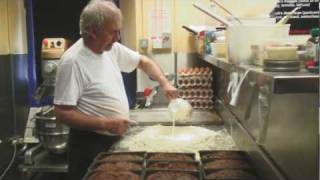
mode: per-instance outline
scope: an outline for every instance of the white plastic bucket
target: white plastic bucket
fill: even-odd
[[[251,64],[251,53],[252,55],[251,46],[254,45],[262,45],[267,42],[273,39],[278,39],[276,38],[282,39],[289,38],[289,32],[290,26],[289,24],[281,25],[274,24],[260,25],[255,25],[252,24],[248,25],[237,25],[231,26],[227,28],[227,35],[228,53],[228,57],[229,61],[235,64]]]

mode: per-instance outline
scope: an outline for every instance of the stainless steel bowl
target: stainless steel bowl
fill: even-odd
[[[57,122],[56,118],[54,115],[53,109],[49,110],[51,111],[45,112],[40,112],[35,115],[36,133],[40,141],[43,145],[45,148],[54,153],[59,153],[57,154],[63,153],[66,151],[69,134],[69,127],[64,124]]]

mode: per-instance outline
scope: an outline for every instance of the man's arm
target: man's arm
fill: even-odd
[[[157,81],[164,92],[168,100],[174,99],[178,97],[178,93],[176,88],[172,86],[170,82],[168,81],[158,65],[153,61],[149,58],[145,56],[141,55],[141,58],[138,65],[138,68],[142,70],[149,76],[153,79]]]
[[[108,131],[115,134],[122,134],[128,129],[129,125],[129,121],[125,119],[119,118],[111,118],[92,116],[87,115],[77,110],[75,106],[58,105],[54,105],[54,110],[57,120],[68,125],[73,128],[86,130],[93,131]]]

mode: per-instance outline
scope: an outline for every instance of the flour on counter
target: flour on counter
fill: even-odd
[[[195,126],[175,126],[175,134],[173,137],[171,131],[171,126],[156,125],[147,127],[140,132],[136,134],[131,136],[127,136],[116,145],[116,149],[135,151],[162,152],[191,152],[195,153],[200,150],[227,150],[236,149],[235,143],[231,137],[225,129],[213,130],[201,127]]]

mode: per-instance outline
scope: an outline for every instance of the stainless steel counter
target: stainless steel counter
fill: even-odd
[[[318,180],[319,158],[319,75],[310,73],[303,70],[299,72],[284,72],[278,73],[268,72],[264,72],[261,67],[249,65],[235,65],[230,63],[224,59],[215,58],[211,56],[199,57],[213,67],[214,89],[216,100],[220,104],[217,109],[225,123],[237,145],[241,149],[249,152],[256,161],[257,169],[260,169],[260,175],[268,180],[282,179],[289,180],[299,180],[303,179],[314,180]],[[269,177],[270,169],[274,172],[275,176]],[[224,114],[229,114],[235,118],[230,118]],[[245,132],[239,133],[242,128]],[[220,105],[224,107],[220,109]],[[237,128],[239,124],[241,128]]]
[[[169,113],[167,107],[163,108],[158,108],[144,109],[130,110],[130,119],[138,122],[140,126],[148,126],[157,124],[166,125],[172,125],[172,121]],[[177,121],[176,124],[177,126],[184,125],[221,125],[224,123],[223,122],[219,116],[215,111],[211,110],[193,110],[190,120],[184,121]]]
[[[319,86],[316,85],[319,80],[319,74],[311,73],[304,69],[303,69],[298,72],[267,72],[263,71],[262,67],[251,65],[237,65],[230,63],[227,59],[221,58],[217,58],[211,55],[207,55],[205,56],[200,56],[200,58],[213,65],[229,73],[237,71],[239,72],[248,70],[252,73],[259,77],[259,75],[264,77],[273,82],[273,92],[278,93],[285,93],[292,92],[290,93],[299,92],[318,92]]]

